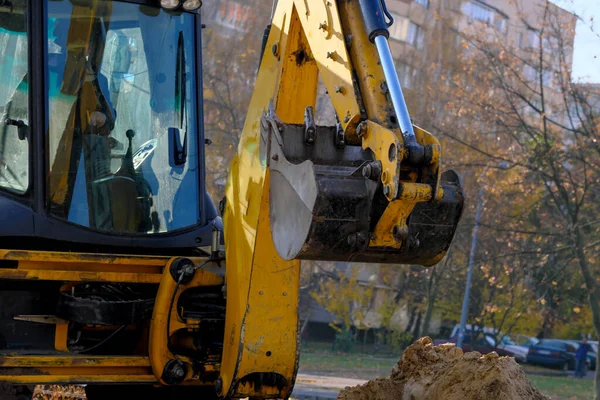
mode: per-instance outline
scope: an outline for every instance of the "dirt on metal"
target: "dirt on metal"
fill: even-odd
[[[430,337],[423,337],[406,349],[397,365],[388,378],[379,378],[356,387],[349,387],[340,392],[337,400],[477,400],[545,400],[549,399],[532,386],[521,368],[513,358],[498,356],[495,352],[484,355],[478,352],[464,353],[453,344],[434,346]]]

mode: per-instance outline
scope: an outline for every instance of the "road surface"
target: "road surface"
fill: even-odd
[[[355,386],[360,385],[366,382],[366,380],[342,378],[343,377],[333,377],[302,374],[298,374],[292,398],[296,400],[325,400],[336,399],[339,391],[349,386]]]

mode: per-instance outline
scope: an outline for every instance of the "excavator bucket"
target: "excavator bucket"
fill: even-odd
[[[373,153],[358,146],[336,144],[337,127],[317,127],[313,142],[306,144],[306,126],[278,124],[277,129],[268,129],[271,140],[269,165],[271,174],[270,187],[270,216],[273,241],[280,256],[285,259],[345,261],[376,263],[433,265],[440,261],[450,246],[463,210],[464,198],[459,176],[452,170],[441,173],[438,182],[442,196],[428,201],[416,201],[412,199],[388,201],[384,193],[384,187],[380,182],[365,176],[373,162]],[[387,223],[392,231],[393,241],[377,240],[378,227]],[[423,173],[419,168],[413,169],[408,168],[407,172]]]

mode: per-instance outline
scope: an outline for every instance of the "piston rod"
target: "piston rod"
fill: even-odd
[[[375,36],[375,42],[379,55],[384,74],[386,79],[389,92],[402,134],[408,145],[415,144],[415,134],[411,120],[405,100],[395,67],[387,39],[381,35]]]
[[[418,146],[416,142],[414,130],[395,67],[391,53],[388,40],[389,36],[389,28],[393,23],[392,15],[388,11],[384,0],[359,0],[361,11],[369,39],[376,46],[396,116],[406,145],[414,152]],[[413,158],[418,159],[423,151],[418,150]],[[386,15],[390,22],[385,19]]]

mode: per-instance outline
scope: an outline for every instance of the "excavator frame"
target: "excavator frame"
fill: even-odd
[[[69,353],[67,342],[70,321],[51,315],[18,316],[23,320],[55,327],[53,354],[16,354],[0,356],[0,381],[21,385],[44,384],[136,384],[170,386],[214,386],[216,395],[223,398],[289,398],[293,389],[299,362],[298,313],[300,259],[313,259],[434,265],[444,257],[461,214],[463,197],[457,176],[441,174],[441,145],[431,134],[414,126],[415,144],[426,154],[418,161],[409,159],[414,153],[399,125],[377,49],[366,24],[364,0],[279,0],[267,32],[254,91],[236,156],[231,163],[225,198],[221,202],[225,251],[221,247],[221,230],[214,227],[210,255],[199,257],[165,255],[149,256],[113,253],[95,254],[73,251],[67,253],[20,250],[0,250],[0,260],[11,268],[0,268],[0,281],[54,282],[64,294],[80,283],[125,283],[153,285],[157,288],[151,318],[141,324],[145,335],[137,355],[90,355]],[[321,254],[314,248],[328,248],[320,237],[314,221],[335,220],[336,215],[309,216],[308,228],[301,234],[283,235],[290,229],[277,198],[299,193],[296,186],[311,179],[293,181],[299,165],[310,168],[318,157],[342,160],[353,173],[336,182],[359,182],[370,197],[379,196],[379,210],[367,231],[344,232],[343,241],[349,246],[339,253]],[[178,300],[185,292],[206,288],[220,288],[226,309],[221,357],[201,360],[172,349],[192,346],[176,332],[199,332],[205,327],[203,319],[187,317]],[[440,242],[425,256],[422,243],[415,239],[410,218],[419,206],[450,219]],[[335,127],[316,127],[314,121],[319,75],[327,90],[338,121]],[[329,156],[313,155],[294,162],[286,143],[301,137],[302,147],[321,143],[327,135]],[[333,225],[321,225],[327,236],[336,229]],[[317,199],[324,184],[319,181],[313,190]],[[98,327],[92,324],[90,329],[116,330],[119,326]],[[439,209],[439,204],[451,204],[451,211]],[[338,205],[352,200],[339,195]],[[299,226],[305,218],[296,213]],[[310,200],[302,204],[310,209]]]

